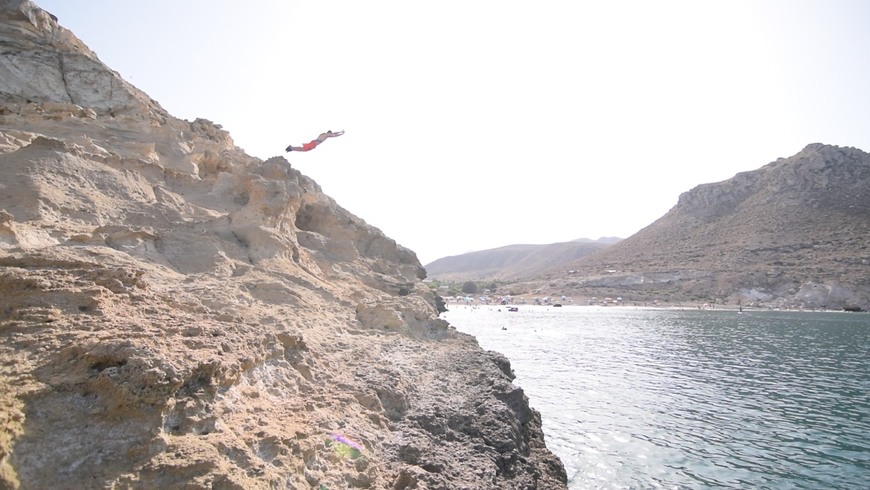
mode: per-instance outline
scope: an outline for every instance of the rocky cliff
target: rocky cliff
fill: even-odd
[[[549,274],[547,281],[554,289],[596,296],[614,295],[636,300],[691,301],[795,308],[870,309],[870,154],[855,148],[811,144],[794,156],[780,159],[753,171],[741,173],[723,182],[700,185],[681,195],[676,206],[660,219],[624,241]]]
[[[539,414],[531,409],[504,356],[481,350],[475,341],[437,318],[433,294],[420,282],[425,274],[415,255],[344,209],[280,156],[264,161],[246,155],[219,126],[206,120],[180,121],[106,67],[56,19],[26,0],[0,0],[0,387],[0,488],[468,488],[565,488],[562,463],[545,448]]]

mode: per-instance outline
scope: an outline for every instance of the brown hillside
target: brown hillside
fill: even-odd
[[[724,182],[700,185],[680,196],[678,204],[663,217],[631,237],[597,254],[560,266],[527,286],[558,288],[575,294],[592,296],[617,295],[636,300],[707,301],[792,307],[870,308],[870,155],[860,150],[813,143],[794,156],[777,160],[755,171],[743,172]]]
[[[425,266],[428,277],[439,280],[450,281],[485,280],[514,280],[532,275],[584,257],[599,251],[611,244],[615,240],[608,241],[574,241],[543,245],[513,245],[442,258]]]

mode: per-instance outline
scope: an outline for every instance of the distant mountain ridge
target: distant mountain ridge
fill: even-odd
[[[429,278],[452,281],[478,280],[510,280],[528,277],[597,252],[621,240],[614,237],[603,237],[597,240],[582,238],[567,242],[540,245],[526,244],[518,244],[441,258],[425,266]]]
[[[562,276],[559,284],[574,290],[619,292],[644,298],[661,297],[663,292],[678,300],[696,298],[724,302],[789,307],[870,308],[870,155],[859,149],[814,143],[790,158],[781,158],[755,171],[743,172],[723,182],[700,185],[681,195],[677,204],[666,215],[631,237],[593,256],[566,264],[561,270],[553,269],[542,277],[553,279]],[[569,278],[564,271],[572,269],[577,271]]]
[[[562,261],[519,277],[506,274],[502,277],[518,277],[509,287],[514,294],[568,294],[577,297],[622,297],[635,302],[659,301],[755,305],[772,307],[870,310],[870,155],[860,149],[813,143],[789,158],[781,158],[754,171],[742,172],[725,181],[699,185],[680,196],[677,204],[664,216],[627,239],[572,260]]]

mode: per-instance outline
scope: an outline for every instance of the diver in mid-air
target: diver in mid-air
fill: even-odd
[[[300,147],[293,146],[291,145],[286,148],[286,152],[297,151],[301,151],[305,152],[309,151],[313,149],[328,138],[340,136],[344,134],[344,131],[334,132],[330,130],[328,132],[322,133],[315,139],[309,142],[310,143],[305,143]]]

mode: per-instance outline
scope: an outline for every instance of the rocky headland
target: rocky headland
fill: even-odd
[[[54,17],[27,0],[0,0],[0,387],[0,488],[283,488],[502,489],[565,488],[567,479],[561,462],[545,447],[540,417],[513,379],[510,363],[439,319],[434,294],[421,282],[426,273],[413,253],[343,208],[281,156],[263,161],[245,154],[219,125],[205,120],[179,121],[105,65]]]

